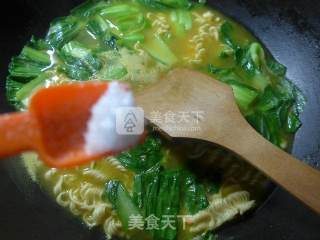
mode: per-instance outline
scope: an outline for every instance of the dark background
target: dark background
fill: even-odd
[[[292,154],[315,167],[320,168],[320,65],[320,2],[316,0],[222,0],[209,1],[210,3],[228,15],[243,23],[261,40],[280,62],[288,66],[288,77],[300,87],[309,99],[302,117],[304,125],[297,135]],[[16,240],[20,239],[33,240],[78,239],[76,240],[103,239],[99,231],[88,231],[78,221],[67,215],[49,199],[41,193],[37,186],[21,187],[27,180],[23,178],[13,181],[9,175],[6,166],[0,166],[0,239]],[[277,188],[265,205],[249,218],[239,223],[225,227],[219,234],[219,239],[238,240],[246,240],[250,239],[259,240],[320,240],[320,217],[309,210],[281,189]],[[17,54],[32,34],[40,36],[44,34],[48,27],[48,23],[55,17],[66,15],[73,5],[82,1],[70,0],[43,1],[39,0],[9,0],[2,4],[1,11],[0,60],[0,112],[6,112],[12,110],[5,101],[4,90],[5,78],[10,57]],[[17,187],[16,182],[21,182]]]

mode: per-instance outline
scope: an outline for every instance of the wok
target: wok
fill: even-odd
[[[288,67],[288,76],[304,93],[308,99],[302,118],[304,124],[296,136],[292,154],[313,166],[320,169],[320,117],[320,2],[316,0],[209,0],[209,4],[247,26],[265,45],[279,61]],[[14,181],[10,176],[1,162],[0,171],[0,239],[54,240],[58,239],[79,240],[101,240],[105,238],[99,230],[89,230],[63,210],[44,194],[36,184],[28,184],[29,179],[22,174],[15,174],[13,169]],[[246,240],[250,239],[259,240],[269,239],[278,240],[320,240],[320,218],[284,191],[277,187],[263,205],[249,217],[238,223],[228,225],[219,231],[218,239],[231,240]],[[53,1],[33,0],[9,0],[2,7],[1,21],[0,56],[0,113],[14,110],[6,103],[4,87],[7,68],[11,56],[17,55],[31,35],[42,36],[46,31],[51,20],[56,17],[66,15],[70,9],[81,2],[81,0],[57,0]]]

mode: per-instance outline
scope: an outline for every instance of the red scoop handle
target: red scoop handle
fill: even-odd
[[[34,149],[39,139],[39,134],[38,129],[34,120],[32,116],[29,112],[23,112],[21,113],[5,114],[0,117],[0,158],[11,156],[19,153],[23,151],[26,151]]]

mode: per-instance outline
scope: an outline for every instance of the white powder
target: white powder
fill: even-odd
[[[110,151],[121,151],[135,145],[139,142],[141,136],[137,135],[119,135],[116,130],[116,110],[121,107],[135,107],[134,97],[131,91],[127,89],[124,85],[117,82],[111,82],[107,90],[106,91],[92,108],[91,111],[92,115],[87,124],[87,130],[85,134],[85,150],[87,154],[98,154]]]

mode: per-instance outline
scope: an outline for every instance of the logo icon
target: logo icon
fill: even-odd
[[[119,135],[141,135],[144,131],[144,112],[142,108],[136,107],[121,107],[116,110],[116,130]]]

